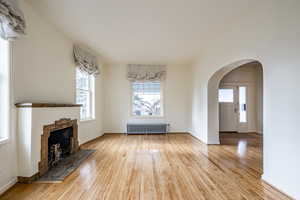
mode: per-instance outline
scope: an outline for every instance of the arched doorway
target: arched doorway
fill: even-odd
[[[262,121],[263,87],[263,76],[262,78],[263,73],[261,65],[259,62],[252,62],[243,65],[233,70],[225,75],[220,82],[219,87],[219,94],[218,98],[219,104],[219,132],[234,133],[253,133],[262,134]]]
[[[209,79],[207,92],[208,92],[207,96],[208,104],[207,109],[208,119],[207,123],[208,131],[208,138],[213,138],[219,140],[219,106],[218,97],[219,87],[220,83],[224,76],[233,70],[239,67],[246,65],[250,63],[256,63],[261,66],[262,66],[260,62],[256,60],[250,59],[246,59],[248,60],[242,60],[235,62],[223,67],[213,74],[213,76]]]
[[[223,136],[220,142],[220,131],[226,132],[245,133],[250,134],[247,136],[246,134],[240,135],[229,135],[233,137],[237,136],[238,138],[243,137],[252,137],[252,133],[263,133],[263,102],[262,98],[263,94],[263,71],[262,64],[256,60],[248,59],[250,60],[243,60],[235,62],[220,69],[216,72],[213,75],[209,80],[208,85],[208,105],[207,109],[208,119],[207,123],[208,129],[208,140],[215,141],[219,141],[222,145]],[[257,77],[257,87],[252,85],[251,81],[247,80],[247,73],[251,72],[250,68],[256,68],[260,73],[261,77]],[[261,145],[262,134],[258,137]],[[262,170],[262,163],[260,159],[259,166]],[[223,98],[226,98],[221,101],[222,96],[219,92],[223,92]],[[253,83],[253,76],[257,76],[252,74],[250,77]],[[227,94],[229,94],[229,99],[226,99]],[[257,88],[261,88],[258,91]],[[258,98],[260,99],[253,99]]]

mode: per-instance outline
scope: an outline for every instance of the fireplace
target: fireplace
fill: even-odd
[[[56,121],[52,124],[44,126],[43,130],[43,134],[41,137],[41,160],[39,163],[39,176],[41,176],[54,166],[61,160],[75,153],[79,150],[78,139],[78,129],[77,120],[65,119],[60,120]]]
[[[72,126],[67,128],[61,129],[60,130],[52,131],[48,139],[48,168],[50,168],[57,164],[59,161],[67,157],[71,154],[71,139],[73,135],[73,130]]]

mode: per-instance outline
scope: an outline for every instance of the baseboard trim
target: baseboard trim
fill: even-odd
[[[208,145],[208,144],[197,137],[191,133],[189,131],[189,135],[193,137],[195,139],[199,141],[204,144]]]
[[[255,131],[251,131],[239,132],[234,131],[236,132],[228,131],[220,131],[219,134],[223,134],[221,133],[228,134],[226,133],[231,134],[229,133],[238,134],[250,134],[251,133],[252,134],[256,134],[261,135],[263,134]]]
[[[83,146],[88,144],[91,143],[92,143],[98,140],[103,136],[105,135],[105,133],[101,135],[96,137],[96,138],[90,140],[83,143],[79,145],[79,147],[83,147]]]
[[[276,187],[272,184],[267,181],[262,174],[261,180],[263,183],[269,186],[273,189],[282,194],[291,199],[297,199],[289,195],[285,192],[284,192]]]
[[[0,196],[3,194],[17,183],[18,181],[17,177],[14,178],[5,185],[4,186],[0,188]]]
[[[219,131],[219,133],[245,133],[247,132],[243,132],[231,131]]]
[[[221,145],[220,140],[211,140],[213,141],[208,141],[207,145],[220,145],[220,143]]]
[[[22,183],[29,184],[33,182],[39,178],[39,173],[37,173],[35,174],[30,177],[23,177],[19,176],[17,177],[18,183]]]
[[[166,133],[169,134],[191,134],[188,132],[168,132],[170,133]]]
[[[115,132],[111,133],[113,132],[107,132],[102,135],[126,135],[126,133]]]
[[[263,136],[264,135],[256,132],[219,132],[219,136],[220,135],[224,134],[222,135],[227,134],[232,134],[233,136],[233,134],[237,135],[241,135],[246,134],[244,135],[249,134],[251,134],[259,136]]]
[[[128,135],[125,133],[105,133],[102,135]],[[191,134],[188,132],[169,132],[166,134]],[[151,133],[147,134],[128,134],[131,135],[156,135],[156,134],[152,134]],[[164,135],[164,133],[162,134],[157,134],[158,135]]]

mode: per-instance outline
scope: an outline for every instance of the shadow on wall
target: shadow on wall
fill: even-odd
[[[252,63],[256,63],[261,66],[263,65],[258,61],[253,59],[246,59],[244,60],[240,60],[223,67],[214,73],[208,82],[207,95],[207,116],[208,114],[207,119],[208,119],[207,124],[207,134],[208,144],[220,144],[219,135],[219,112],[218,93],[219,85],[224,76],[229,73],[233,70],[242,66]]]

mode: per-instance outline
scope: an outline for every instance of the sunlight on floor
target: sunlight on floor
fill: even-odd
[[[247,148],[248,142],[246,140],[242,140],[238,142],[238,146],[237,151],[238,155],[243,157],[245,156],[247,152]]]

